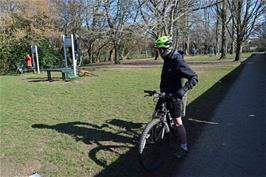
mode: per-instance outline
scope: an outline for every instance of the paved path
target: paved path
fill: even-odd
[[[173,173],[172,177],[266,177],[266,56],[261,54],[253,57],[247,60],[241,74],[217,109],[214,116],[210,121],[215,122],[219,124],[210,124],[206,126],[199,139],[192,148],[189,154],[177,170]]]

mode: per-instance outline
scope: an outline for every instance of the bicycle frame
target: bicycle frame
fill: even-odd
[[[173,95],[165,93],[157,93],[156,91],[144,90],[144,93],[148,94],[144,96],[150,96],[154,98],[154,102],[158,100],[156,99],[160,99],[157,105],[152,119],[145,127],[140,137],[139,146],[139,159],[141,164],[146,170],[150,171],[155,169],[159,167],[163,161],[164,157],[167,152],[167,147],[169,147],[171,133],[174,133],[174,119],[170,113]],[[154,153],[156,154],[152,154],[153,149],[155,150]]]
[[[161,104],[159,109],[157,110],[155,114],[155,118],[161,119],[161,121],[168,125],[168,126],[170,129],[171,132],[171,128],[174,124],[173,119],[171,115],[169,110],[166,105],[167,103],[167,102],[165,99],[162,104]],[[161,135],[161,138],[165,137],[164,136],[165,131],[163,128],[163,131]],[[163,116],[159,115],[157,114],[163,114]]]

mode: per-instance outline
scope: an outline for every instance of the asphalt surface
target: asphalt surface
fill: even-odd
[[[266,177],[266,55],[258,54],[245,61],[243,69],[238,78],[232,86],[223,100],[217,108],[213,117],[210,123],[207,123],[202,133],[197,141],[190,150],[189,154],[173,173],[172,177]]]

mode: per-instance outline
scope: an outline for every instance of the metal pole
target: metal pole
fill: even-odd
[[[72,45],[71,43],[72,47],[72,53],[73,65],[74,75],[77,76],[76,68],[77,66],[77,62],[75,58],[75,52],[74,45],[74,41],[73,34],[71,34],[71,41]]]
[[[39,62],[38,53],[37,46],[35,45],[36,58],[37,70],[38,74],[40,74]]]
[[[67,58],[66,48],[65,43],[65,35],[63,35],[63,39],[64,51],[64,59],[65,67],[68,67]]]
[[[31,45],[31,50],[32,64],[33,71],[35,74],[36,70],[35,57],[35,53],[32,46]]]

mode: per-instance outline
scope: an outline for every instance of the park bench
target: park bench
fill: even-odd
[[[55,72],[61,72],[62,76],[62,80],[71,79],[73,79],[79,77],[74,75],[74,70],[71,68],[49,68],[44,71],[47,71],[47,75],[48,81],[52,81],[52,74],[50,73]]]

